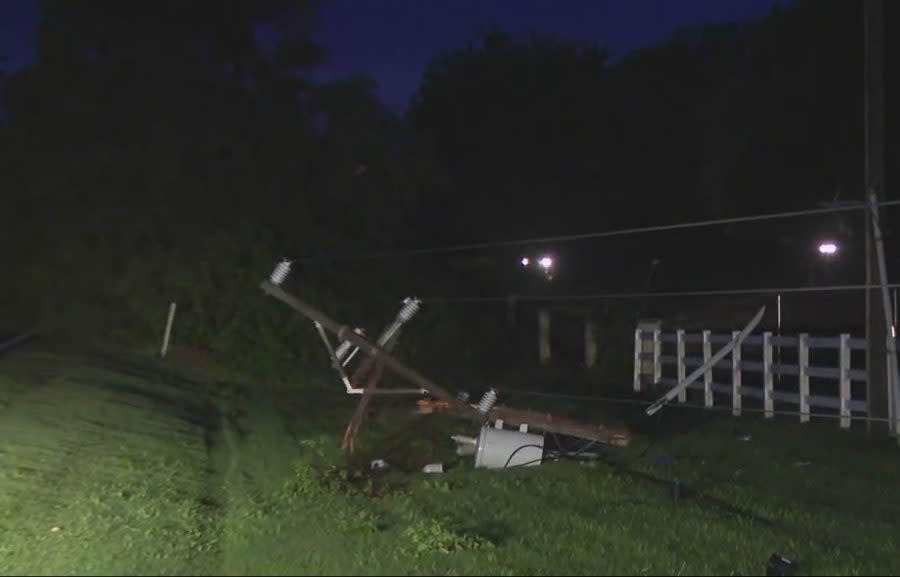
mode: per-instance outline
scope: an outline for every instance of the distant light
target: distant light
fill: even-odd
[[[525,267],[529,266],[530,262],[530,259],[527,257],[523,257],[520,262],[523,267]]]
[[[543,256],[538,262],[541,268],[545,270],[549,270],[553,266],[554,262],[552,257],[548,256]]]
[[[828,256],[832,256],[838,253],[839,248],[837,244],[829,241],[821,243],[818,247],[818,250],[821,255]]]

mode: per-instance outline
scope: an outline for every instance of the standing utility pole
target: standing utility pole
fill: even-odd
[[[883,0],[865,0],[864,11],[865,70],[864,74],[865,138],[865,198],[867,203],[872,193],[879,201],[884,199],[884,151],[885,139],[884,130],[885,40]],[[870,416],[879,419],[887,419],[891,415],[887,363],[887,341],[888,329],[886,325],[884,305],[878,288],[866,288],[866,319],[868,390],[867,396]],[[878,258],[873,239],[874,232],[872,211],[866,211],[866,287],[877,287],[879,283],[879,269]],[[870,422],[869,427],[871,432],[876,426]]]

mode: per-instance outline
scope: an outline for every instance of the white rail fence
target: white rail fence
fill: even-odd
[[[853,351],[865,351],[867,341],[844,334],[837,337],[812,337],[805,333],[795,336],[776,336],[768,332],[749,337],[730,356],[705,372],[703,379],[688,387],[703,392],[704,404],[708,409],[716,406],[716,394],[730,397],[732,411],[735,416],[742,415],[744,399],[761,400],[766,418],[774,417],[777,403],[799,406],[797,413],[802,423],[809,422],[814,407],[838,412],[841,428],[849,428],[854,417],[868,415],[867,400],[853,398],[854,389],[866,390],[853,383],[866,383],[866,369],[852,367]],[[639,392],[648,385],[672,387],[683,381],[688,371],[706,364],[717,349],[734,339],[732,334],[713,334],[710,330],[687,334],[683,329],[672,332],[637,330],[635,334],[634,373],[634,390]],[[834,357],[832,366],[810,366],[810,351],[828,351],[833,353],[818,353],[815,357]],[[811,389],[811,378],[817,390],[829,389],[830,394],[815,394]],[[760,386],[744,385],[745,377],[750,381],[761,381]],[[681,403],[687,402],[687,390],[678,397]]]

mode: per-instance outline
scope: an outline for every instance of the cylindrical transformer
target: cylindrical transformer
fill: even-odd
[[[500,469],[511,467],[536,466],[541,464],[544,454],[544,436],[536,435],[517,431],[498,429],[485,425],[482,429],[478,439],[475,457],[475,468]]]

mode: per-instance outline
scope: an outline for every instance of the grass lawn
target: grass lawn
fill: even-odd
[[[841,432],[834,422],[808,424],[665,410],[663,418],[640,424],[635,445],[589,465],[565,463],[501,472],[476,471],[455,456],[447,435],[476,433],[465,422],[412,415],[410,399],[376,400],[374,418],[364,426],[353,465],[360,469],[373,458],[385,458],[393,468],[378,477],[352,473],[336,447],[355,402],[314,382],[297,383],[316,392],[245,382],[224,370],[118,354],[41,352],[36,343],[0,357],[0,574],[763,574],[768,556],[777,551],[797,561],[803,574],[898,574],[900,569],[900,452],[894,443],[868,441],[863,431]],[[428,478],[416,471],[435,460],[451,467],[445,475]]]

